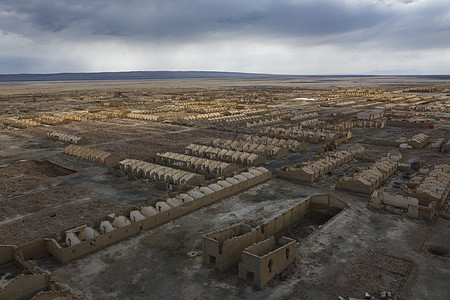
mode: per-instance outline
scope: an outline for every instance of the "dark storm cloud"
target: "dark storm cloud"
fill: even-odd
[[[210,69],[271,72],[332,72],[360,72],[367,70],[385,68],[424,68],[432,63],[432,68],[442,73],[450,68],[449,64],[440,62],[447,59],[450,52],[450,4],[445,0],[128,0],[0,0],[0,73],[28,70],[82,70],[167,69]]]
[[[32,37],[54,34],[69,38],[73,36],[87,38],[102,35],[135,38],[161,39],[178,41],[210,38],[213,34],[217,39],[222,35],[252,36],[257,35],[270,37],[305,38],[321,39],[328,36],[335,40],[337,36],[342,42],[362,42],[370,38],[387,39],[399,46],[404,42],[408,47],[415,46],[414,40],[429,40],[449,33],[448,6],[438,1],[432,6],[421,9],[409,9],[409,1],[397,1],[403,7],[392,7],[395,1],[293,1],[281,0],[275,1],[253,0],[246,1],[228,0],[219,1],[203,0],[182,1],[178,0],[157,0],[151,1],[135,0],[129,1],[81,0],[77,1],[23,0],[1,1],[0,10],[11,13],[8,23],[0,21],[1,29]],[[435,47],[449,40],[440,38],[438,44],[420,43],[420,47]],[[355,35],[340,36],[351,33]]]
[[[181,1],[175,0],[135,1],[85,1],[14,0],[1,2],[0,6],[3,10],[15,13],[17,17],[17,21],[24,22],[44,32],[58,32],[68,29],[82,31],[86,34],[117,35],[182,38],[199,37],[212,32],[262,33],[297,36],[339,33],[372,26],[389,17],[386,13],[378,10],[376,6],[368,4],[364,5],[344,4],[338,1],[252,1],[232,0],[221,1],[201,0]]]

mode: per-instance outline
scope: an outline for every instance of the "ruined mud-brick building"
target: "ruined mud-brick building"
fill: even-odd
[[[272,238],[278,233],[289,226],[293,226],[309,212],[314,211],[324,213],[331,215],[336,215],[349,205],[345,202],[329,194],[315,195],[302,200],[296,205],[258,226],[254,228],[246,224],[238,224],[203,235],[202,245],[203,251],[203,262],[216,267],[221,270],[227,270],[239,263],[243,259],[247,259],[241,265],[240,269],[242,278],[251,279],[257,286],[262,287],[272,278],[294,260],[296,250],[294,249],[295,245],[291,240],[283,239],[279,240],[279,244],[274,245]],[[272,259],[270,272],[267,268],[271,257]],[[252,245],[256,245],[261,242],[264,242],[258,246],[252,249]],[[279,263],[276,266],[275,257]],[[248,251],[244,256],[244,251]]]
[[[296,241],[286,237],[282,237],[277,242],[273,236],[272,236],[265,240],[257,243],[244,249],[241,256],[241,261],[239,264],[239,274],[240,278],[252,281],[257,287],[262,288],[276,275],[280,273],[290,264],[296,259]]]

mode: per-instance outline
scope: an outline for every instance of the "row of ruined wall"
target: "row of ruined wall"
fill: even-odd
[[[250,142],[254,144],[267,145],[274,145],[280,147],[286,148],[291,152],[298,152],[306,149],[307,146],[305,142],[300,142],[296,140],[290,139],[286,139],[267,136],[252,135],[246,134],[242,134],[236,139],[242,143],[246,141],[246,142]]]
[[[352,106],[356,104],[357,104],[357,102],[352,100],[348,101],[336,100],[338,101],[334,100],[336,101],[327,101],[326,103],[322,104],[323,106],[334,107],[345,107]]]
[[[377,161],[371,166],[369,168],[353,174],[347,174],[341,178],[335,183],[336,188],[343,189],[355,192],[366,194],[370,194],[377,188],[396,171],[398,167],[398,163],[389,157],[383,157]]]
[[[126,117],[131,119],[146,120],[150,121],[159,122],[164,121],[164,117],[159,115],[150,114],[136,113],[128,113],[126,116]]]
[[[254,166],[264,164],[266,160],[265,156],[253,153],[244,152],[221,148],[203,145],[195,144],[191,144],[185,147],[185,154],[216,160],[237,164],[245,165],[250,166]]]
[[[182,186],[185,185],[195,185],[202,184],[205,180],[204,174],[202,175],[182,170],[148,162],[140,160],[132,159],[126,159],[119,162],[117,168],[122,172],[126,174],[133,174],[137,177],[157,181],[165,182],[170,185]]]
[[[107,216],[90,224],[81,225],[53,236],[60,235],[59,242],[54,238],[46,238],[15,246],[0,246],[0,264],[12,260],[16,252],[20,252],[24,260],[35,259],[49,253],[63,264],[87,254],[120,241],[136,234],[143,230],[151,229],[188,213],[261,183],[271,178],[271,172],[264,168],[250,168],[250,169],[234,176],[220,180],[207,186],[198,186],[186,192],[177,194],[171,197],[166,197],[150,200],[148,203],[126,209]]]
[[[411,196],[418,198],[420,202],[426,205],[431,202],[436,202],[436,207],[440,209],[448,197],[450,190],[450,166],[445,164],[440,165],[436,165],[426,174],[421,182],[416,186],[411,194]]]
[[[400,214],[405,211],[408,217],[416,218],[420,218],[430,220],[434,218],[436,211],[436,203],[432,202],[425,206],[420,204],[418,199],[410,196],[397,194],[393,194],[383,191],[376,190],[372,193],[369,206],[378,209],[384,209],[396,213]]]
[[[437,209],[441,208],[447,199],[450,192],[450,165],[437,165],[432,167],[422,167],[419,172],[412,176],[410,180],[407,184],[407,188],[404,188],[401,194],[393,194],[382,191],[376,190],[371,194],[370,206],[375,208],[388,210],[397,213],[406,212],[407,216],[415,218],[421,218],[429,220],[433,219]]]
[[[52,299],[69,300],[73,299],[72,295],[68,289],[53,280],[51,274],[47,271],[42,270],[33,263],[26,261],[32,254],[32,250],[37,255],[41,254],[39,247],[44,241],[39,241],[38,243],[34,242],[23,244],[19,246],[9,245],[0,245],[0,265],[5,264],[14,263],[20,270],[17,275],[9,280],[9,282],[2,282],[2,287],[0,287],[0,299],[10,300],[17,299],[48,300]]]
[[[345,130],[353,128],[356,124],[357,123],[353,120],[349,120],[343,119],[345,120],[331,121],[333,122],[323,120],[315,119],[311,119],[313,120],[308,120],[301,122],[301,125],[306,128],[313,129],[318,129],[339,130]]]
[[[299,113],[294,115],[291,119],[291,121],[301,121],[313,119],[318,117],[320,115],[316,112],[312,112],[308,113]]]
[[[77,121],[84,121],[100,119],[117,118],[122,117],[126,117],[127,114],[130,113],[130,110],[122,109],[106,109],[101,111],[93,112],[89,112],[85,111],[76,113],[65,113],[61,114],[61,117],[68,120]]]
[[[206,107],[191,107],[189,108],[189,112],[199,112],[203,114],[207,114],[221,112],[227,111],[231,108],[236,106],[236,104],[228,104],[225,106],[220,106],[212,107],[209,105]]]
[[[17,119],[19,120],[11,119],[7,119],[3,121],[6,125],[19,128],[24,128],[40,126],[43,125],[39,122],[31,119]]]
[[[380,139],[366,138],[363,143],[370,144],[381,145],[388,146],[406,148],[422,148],[430,142],[429,136],[428,136],[422,133],[415,135],[410,138],[400,138],[395,140],[389,139]]]
[[[365,128],[385,128],[386,124],[386,121],[382,120],[357,120],[355,124],[356,127]]]
[[[277,111],[272,111],[270,112],[266,109],[257,109],[253,110],[235,110],[239,113],[229,116],[222,116],[208,119],[208,124],[215,124],[238,125],[242,125],[247,124],[247,127],[251,128],[256,127],[267,126],[272,124],[276,124],[282,121],[283,118],[291,118],[293,114],[289,110]]]
[[[267,135],[279,138],[284,138],[290,135],[293,131],[298,130],[302,130],[302,125],[298,124],[297,125],[289,126],[285,126],[281,125],[276,127],[268,127],[263,130],[262,133],[267,134]]]
[[[347,142],[347,138],[345,137],[341,137],[343,138],[336,139],[332,141],[326,142],[317,147],[316,151],[317,151],[318,154],[326,152],[331,151],[336,151],[338,146],[342,144]]]
[[[281,147],[271,144],[261,144],[257,143],[249,142],[245,140],[234,140],[220,139],[216,139],[212,141],[212,146],[220,148],[227,149],[244,152],[254,153],[275,159],[279,159],[288,155],[288,148]]]
[[[427,129],[430,128],[434,128],[433,122],[429,121],[424,121],[410,120],[404,119],[400,120],[388,119],[386,123],[386,126],[400,127],[415,128],[423,128]]]
[[[219,124],[236,125],[243,124],[247,122],[263,119],[262,118],[261,116],[249,116],[243,113],[241,113],[241,114],[229,116],[224,116],[209,118],[207,120],[209,124]]]
[[[57,125],[69,123],[69,120],[66,119],[60,116],[44,115],[40,115],[35,118],[35,120],[43,124],[53,125]]]
[[[284,245],[277,249],[271,249],[257,253],[255,257],[255,249],[251,247],[262,241],[266,244],[273,243],[266,240],[272,238],[277,233],[295,223],[307,213],[312,210],[335,215],[346,207],[347,204],[334,196],[325,194],[326,195],[314,195],[302,200],[301,202],[255,228],[245,224],[238,224],[203,235],[202,243],[203,251],[203,263],[210,264],[222,270],[227,270],[241,261],[240,270],[241,278],[248,278],[248,271],[251,270],[256,273],[253,278],[256,284],[260,287],[264,286],[268,281],[290,263],[295,259],[288,256],[286,260],[283,260],[282,268],[278,268],[275,264],[278,259],[279,251],[283,251],[286,259],[286,248]],[[256,258],[257,265],[268,266],[269,259],[272,259],[273,265],[273,271],[250,267],[248,259],[250,255]],[[289,245],[295,247],[293,243]],[[295,250],[292,247],[290,251]],[[294,255],[295,251],[290,253]]]
[[[278,131],[277,132],[278,128],[271,128],[265,129],[264,134],[272,134],[277,137],[280,137],[288,139],[294,139],[300,141],[302,141],[314,143],[327,142],[344,137],[351,138],[352,134],[350,130],[332,130],[324,129],[308,130],[298,129],[297,130],[298,126],[291,127],[293,128]]]
[[[164,164],[184,169],[191,170],[197,173],[210,175],[216,177],[229,174],[237,170],[238,166],[230,163],[193,156],[182,154],[170,152],[166,152],[164,153],[157,153],[155,159],[156,163]]]
[[[120,161],[120,157],[117,155],[102,151],[72,144],[66,147],[64,151],[65,154],[89,161],[90,162],[107,165],[115,165]]]
[[[326,152],[323,156],[316,160],[304,162],[291,166],[278,169],[276,172],[277,177],[299,180],[309,182],[313,182],[332,170],[339,167],[355,158],[361,158],[365,150],[361,145],[356,145],[349,150],[330,152]]]
[[[249,122],[246,123],[246,127],[249,128],[256,128],[269,126],[283,122],[281,121],[283,120],[279,117],[275,117],[277,118],[263,119],[261,119],[257,121]]]
[[[46,239],[47,248],[50,253],[61,262],[64,263],[101,248],[107,246],[138,233],[142,230],[150,229],[224,198],[240,192],[253,186],[263,182],[271,178],[271,172],[264,168],[252,168],[247,171],[206,186],[198,186],[184,193],[180,193],[173,197],[154,199],[141,206],[129,208],[117,213],[112,216],[107,216],[91,225],[83,225],[67,231],[63,234],[61,238],[64,242],[60,244],[53,239]]]
[[[223,116],[223,114],[218,112],[210,112],[212,113],[208,113],[195,115],[186,116],[184,119],[189,121],[196,120],[201,120],[206,119],[215,118]]]
[[[77,144],[81,142],[81,137],[76,136],[68,134],[57,132],[48,132],[46,137],[67,143]]]

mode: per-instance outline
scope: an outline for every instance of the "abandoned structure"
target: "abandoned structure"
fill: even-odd
[[[369,203],[371,207],[379,209],[385,209],[395,213],[402,214],[400,213],[405,212],[408,217],[417,218],[421,218],[431,220],[434,218],[436,211],[436,202],[430,202],[427,206],[419,205],[419,199],[413,197],[397,194],[392,194],[382,191],[375,190],[371,196],[370,203]]]
[[[253,153],[244,152],[226,149],[196,144],[191,144],[184,148],[186,154],[200,157],[204,157],[209,159],[223,161],[231,163],[244,165],[251,166],[257,166],[265,163],[266,161],[265,155],[261,155]]]
[[[372,110],[360,112],[356,116],[358,120],[371,120],[378,119],[384,117],[384,111],[379,109],[374,109]]]
[[[448,197],[450,190],[450,165],[436,165],[429,168],[422,168],[417,175],[412,178],[408,185],[412,190],[411,196],[418,198],[421,205],[428,206],[431,202],[435,202],[437,208],[441,208]]]
[[[300,142],[296,140],[288,139],[284,139],[272,138],[268,136],[263,136],[243,134],[239,138],[238,136],[238,140],[244,141],[251,142],[255,144],[270,145],[286,148],[291,152],[297,152],[305,150],[307,146],[305,142]]]
[[[430,139],[428,136],[422,133],[415,135],[408,141],[408,143],[409,145],[414,148],[422,148],[429,143]]]
[[[92,162],[101,164],[109,166],[117,164],[120,160],[120,157],[117,155],[102,151],[88,148],[71,144],[64,149],[64,153],[82,159]]]
[[[348,151],[339,151],[327,153],[321,158],[315,161],[305,162],[288,167],[284,167],[276,171],[276,176],[278,177],[294,179],[303,181],[312,182],[316,180],[326,173],[355,158],[361,158],[364,152],[364,147],[358,146],[353,148]]]
[[[156,153],[155,161],[159,163],[194,171],[194,172],[201,173],[209,174],[216,177],[224,175],[228,175],[238,170],[238,166],[233,164],[232,164],[215,160],[208,159],[176,153],[170,152],[166,152],[164,153]]]
[[[397,170],[398,163],[389,157],[383,157],[376,162],[369,168],[353,174],[348,174],[343,177],[335,184],[336,188],[349,190],[355,192],[366,194],[370,194],[377,188],[388,178]]]
[[[279,159],[287,156],[289,151],[287,148],[282,147],[271,144],[261,144],[257,143],[249,142],[245,140],[232,140],[220,139],[216,139],[212,141],[212,146],[219,148],[227,149],[244,152],[253,153],[266,156],[264,157],[269,157],[273,159]]]
[[[7,119],[3,121],[6,125],[19,128],[24,128],[40,126],[43,125],[39,122],[31,119]]]
[[[118,162],[118,169],[126,174],[131,173],[138,177],[150,179],[152,180],[165,182],[170,185],[181,186],[185,185],[189,185],[193,186],[195,185],[202,184],[205,180],[204,175],[194,173],[166,166],[133,159],[126,159]]]
[[[127,118],[152,121],[159,122],[160,122],[164,121],[164,117],[163,117],[159,115],[146,114],[138,113],[128,113],[127,116]]]
[[[437,165],[435,166],[422,167],[417,173],[413,175],[408,183],[398,194],[394,194],[383,191],[376,190],[372,193],[370,201],[370,206],[378,209],[382,208],[397,213],[406,212],[406,215],[413,218],[419,218],[431,220],[435,217],[436,210],[442,207],[448,197],[450,190],[450,167],[447,165]]]
[[[78,144],[82,141],[81,137],[76,136],[62,133],[58,132],[48,132],[47,135],[49,138],[61,141],[67,143]]]
[[[318,211],[335,215],[348,206],[345,202],[329,194],[315,195],[302,200],[297,204],[274,218],[254,228],[246,224],[238,224],[216,231],[207,234],[203,236],[203,262],[214,266],[221,270],[227,270],[241,261],[239,269],[241,278],[252,280],[257,286],[262,287],[272,278],[279,273],[291,263],[295,258],[295,252],[291,252],[295,244],[294,240],[283,238],[279,241],[283,245],[275,247],[275,241],[273,236],[282,230],[290,226],[295,226],[295,223],[310,211]]]
[[[0,246],[0,264],[2,267],[0,286],[0,299],[22,299],[45,300],[50,299],[73,300],[71,292],[64,286],[54,280],[50,272],[44,270],[29,261],[30,257],[39,253],[40,249],[36,247],[36,243],[32,242],[18,246],[10,245],[4,245]]]
[[[65,263],[139,233],[140,231],[153,228],[188,213],[261,183],[271,178],[271,172],[264,168],[258,167],[249,169],[236,175],[217,181],[206,186],[197,186],[184,193],[179,193],[175,196],[154,199],[140,206],[129,208],[107,216],[91,224],[84,224],[63,232],[59,241],[53,238],[40,239],[32,242],[33,247],[27,245],[27,260],[49,253],[59,261]],[[26,245],[18,245],[20,249]]]
[[[257,243],[244,249],[241,256],[241,261],[239,264],[239,276],[243,279],[252,280],[254,284],[260,288],[262,288],[276,275],[280,273],[291,263],[295,260],[296,247],[296,241],[287,237],[283,237],[275,242],[275,238],[272,236],[265,240]]]
[[[417,299],[434,298],[445,284],[446,266],[441,263],[448,255],[445,235],[448,221],[450,182],[448,124],[450,109],[448,88],[406,87],[396,83],[385,88],[367,89],[344,87],[356,84],[355,78],[340,78],[334,82],[327,80],[285,80],[228,81],[217,86],[194,80],[172,90],[174,82],[129,82],[108,87],[94,88],[97,84],[77,84],[75,89],[49,85],[35,92],[19,86],[1,91],[0,177],[2,209],[0,215],[0,263],[0,299],[48,299],[164,298],[220,298],[231,295],[253,298],[310,298],[337,299],[341,291],[347,300],[364,290],[372,293],[387,288],[400,299],[411,299],[412,293],[418,293]],[[136,271],[131,279],[119,282],[107,273],[123,269]],[[122,243],[71,265],[64,264],[116,243]],[[433,222],[414,221],[383,213],[379,209]],[[72,295],[59,281],[86,295]],[[243,279],[257,288],[242,287]],[[125,255],[115,255],[125,249],[131,251]],[[227,271],[220,274],[212,267]],[[142,230],[154,230],[138,236]],[[85,161],[101,164],[88,166]],[[363,148],[358,142],[371,144]],[[413,273],[417,265],[422,272]],[[248,192],[230,198],[252,187]],[[140,260],[148,254],[151,260]]]

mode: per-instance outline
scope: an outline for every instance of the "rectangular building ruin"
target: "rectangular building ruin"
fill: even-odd
[[[276,275],[280,273],[290,264],[296,259],[296,241],[287,237],[281,237],[277,242],[273,236],[272,236],[265,240],[257,243],[244,249],[241,256],[241,261],[239,264],[239,277],[253,282],[258,288],[262,288]]]
[[[361,171],[353,174],[347,174],[339,179],[334,186],[339,189],[343,189],[359,193],[367,194],[369,195],[394,173],[398,167],[398,163],[389,157],[384,157],[380,159],[367,169]]]
[[[294,166],[284,167],[276,171],[276,176],[278,177],[298,180],[310,182],[313,182],[328,172],[355,158],[361,157],[364,151],[364,147],[360,146],[356,146],[348,151],[339,151],[327,153],[322,157],[314,161],[303,162]]]
[[[120,160],[120,156],[99,150],[84,147],[72,144],[66,147],[64,151],[65,154],[69,155],[92,162],[109,166],[118,164]]]
[[[269,238],[297,221],[310,211],[317,211],[335,215],[348,206],[345,202],[329,194],[315,195],[302,200],[296,205],[287,210],[275,217],[254,228],[244,224],[239,224],[203,235],[202,248],[203,246],[203,262],[214,266],[221,270],[228,270],[231,266],[235,265],[240,261],[242,252],[248,247],[256,243]]]

